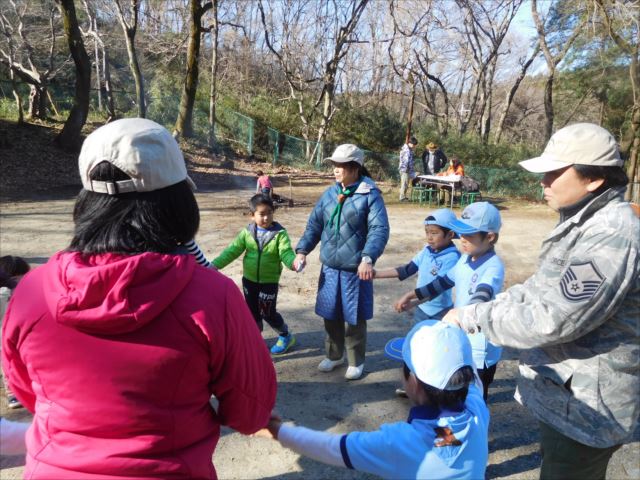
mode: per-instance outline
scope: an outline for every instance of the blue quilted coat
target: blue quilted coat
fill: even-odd
[[[362,176],[362,181],[352,196],[345,199],[340,217],[340,227],[336,233],[335,222],[330,227],[329,222],[333,211],[336,206],[340,187],[338,183],[328,188],[323,194],[315,206],[310,216],[304,233],[296,247],[296,253],[309,254],[321,240],[320,259],[323,265],[319,281],[316,313],[324,318],[342,320],[354,324],[360,319],[367,320],[373,316],[373,286],[371,281],[360,281],[357,275],[357,269],[363,256],[370,256],[374,263],[382,254],[389,237],[389,223],[382,195],[372,179]]]

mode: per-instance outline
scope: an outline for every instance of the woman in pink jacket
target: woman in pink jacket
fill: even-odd
[[[123,119],[99,128],[86,139],[78,162],[83,185],[74,209],[75,232],[68,249],[54,255],[47,264],[26,275],[13,294],[3,327],[2,363],[11,388],[25,407],[34,413],[33,426],[28,430],[25,478],[69,479],[112,478],[216,478],[212,457],[222,424],[249,435],[267,424],[275,400],[276,384],[272,361],[254,321],[235,283],[216,271],[199,266],[181,246],[194,237],[199,225],[199,213],[181,151],[167,130],[152,121],[141,119]],[[209,405],[212,393],[218,400],[216,411]]]

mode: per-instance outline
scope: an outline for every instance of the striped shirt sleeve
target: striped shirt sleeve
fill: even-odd
[[[187,248],[188,252],[195,257],[197,263],[207,268],[212,267],[210,263],[206,258],[204,254],[199,247],[195,241],[196,240],[192,240],[184,244],[184,247]]]

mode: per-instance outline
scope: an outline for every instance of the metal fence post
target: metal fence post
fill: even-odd
[[[250,118],[246,117],[248,121],[248,139],[247,150],[249,155],[252,155],[253,149],[254,126],[254,120]]]

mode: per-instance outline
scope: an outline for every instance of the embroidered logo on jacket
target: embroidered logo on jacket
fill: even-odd
[[[560,285],[563,295],[569,300],[575,302],[583,301],[592,298],[606,279],[599,271],[593,262],[570,265],[561,279]]]

